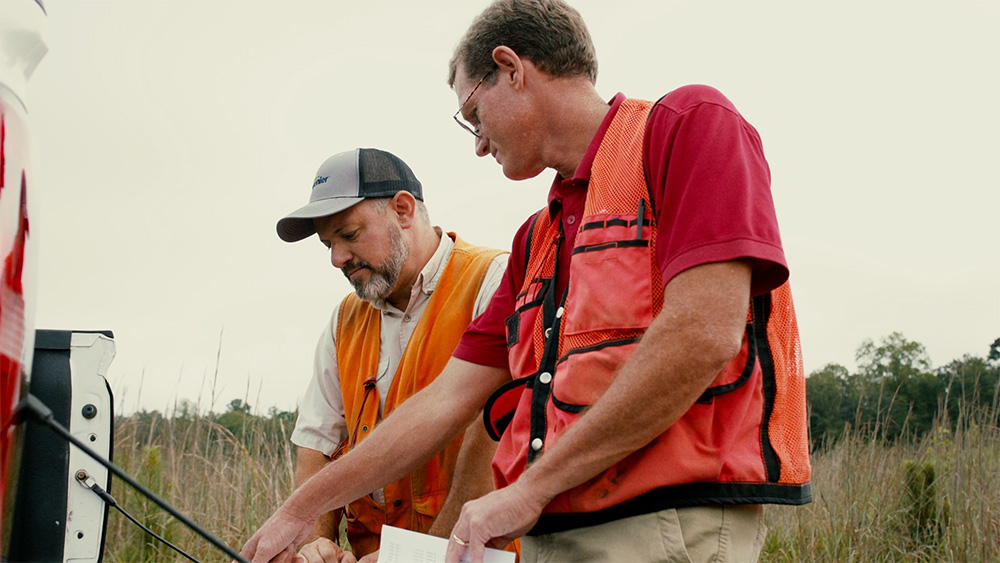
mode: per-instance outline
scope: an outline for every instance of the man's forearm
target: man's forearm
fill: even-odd
[[[310,448],[298,447],[296,455],[295,488],[299,487],[310,478],[321,470],[330,462],[330,458],[322,452]],[[312,531],[303,543],[308,543],[320,537],[338,541],[338,530],[342,511],[338,509],[326,513],[319,517]]]
[[[404,477],[432,457],[467,427],[493,390],[510,378],[506,370],[476,365],[453,358],[433,383],[403,403],[373,431],[370,436],[345,455],[330,463],[296,490],[286,502],[286,507],[304,519],[311,520],[326,512],[344,505],[386,484]]]
[[[581,484],[648,443],[684,415],[727,362],[738,353],[745,327],[746,311],[749,301],[750,266],[743,262],[727,262],[696,267],[678,275],[667,288],[663,309],[647,331],[632,356],[619,371],[614,382],[605,393],[558,441],[527,469],[516,485],[529,488],[533,497],[549,501],[559,493]]]

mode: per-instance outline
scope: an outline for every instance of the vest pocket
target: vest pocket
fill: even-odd
[[[536,359],[533,347],[529,345],[516,345],[520,342],[530,343],[533,337],[534,323],[534,315],[528,315],[517,311],[506,319],[506,324],[508,343],[508,360],[512,373],[529,373],[535,370]]]
[[[580,413],[595,402],[609,387],[621,365],[631,356],[638,341],[638,336],[624,339],[605,341],[591,347],[572,350],[559,362],[552,385],[552,399],[557,411],[574,414]]]
[[[530,344],[535,330],[536,320],[541,308],[543,291],[550,280],[543,280],[531,283],[526,291],[521,293],[515,303],[515,311],[505,319],[505,329],[510,369],[514,374],[534,372],[536,367],[536,357],[534,349]]]
[[[652,320],[652,261],[649,235],[653,230],[647,225],[642,229],[634,216],[600,216],[584,225],[578,235],[572,258],[567,307],[569,311],[562,331],[568,335],[594,331],[646,329]]]
[[[543,279],[532,281],[525,290],[518,295],[515,304],[515,311],[505,319],[505,328],[508,351],[519,342],[528,341],[523,338],[530,338],[530,334],[533,329],[533,322],[538,309],[542,303],[542,296],[546,287],[550,284],[552,280]]]

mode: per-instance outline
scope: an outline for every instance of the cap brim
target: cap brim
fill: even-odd
[[[295,211],[278,221],[276,228],[278,236],[286,242],[296,242],[310,236],[316,232],[313,223],[313,219],[329,216],[341,212],[366,199],[358,197],[342,197],[321,200],[313,202]]]

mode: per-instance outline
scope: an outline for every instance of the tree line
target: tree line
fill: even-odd
[[[853,373],[840,364],[832,363],[809,374],[806,386],[810,425],[810,438],[813,448],[830,445],[851,430],[871,433],[887,440],[896,440],[905,436],[923,436],[936,424],[955,425],[984,420],[996,426],[1000,415],[1000,338],[993,341],[985,357],[966,355],[938,368],[933,368],[923,344],[908,340],[900,332],[895,332],[877,342],[867,339],[858,348],[856,354],[857,371]]]
[[[857,371],[852,373],[841,364],[831,363],[809,374],[806,388],[810,427],[810,439],[813,449],[833,444],[849,430],[875,434],[880,438],[894,440],[904,436],[922,436],[936,424],[957,425],[973,420],[990,422],[997,426],[1000,415],[1000,337],[992,343],[984,357],[967,355],[934,369],[925,348],[921,343],[908,340],[898,331],[877,341],[866,339],[856,350]],[[182,401],[171,417],[164,417],[158,412],[141,411],[129,417],[118,417],[119,425],[128,420],[138,425],[138,433],[152,443],[164,433],[174,433],[187,424],[207,421],[223,430],[220,439],[227,435],[244,444],[256,442],[265,436],[270,443],[289,438],[298,412],[282,411],[272,407],[264,414],[255,414],[251,406],[241,399],[233,399],[223,412],[202,414],[191,401]]]

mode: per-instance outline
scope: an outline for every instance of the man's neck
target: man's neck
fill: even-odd
[[[609,105],[602,99],[588,79],[584,77],[553,79],[547,90],[546,103],[546,130],[550,132],[545,156],[548,166],[554,169],[564,178],[572,178],[609,110]]]

